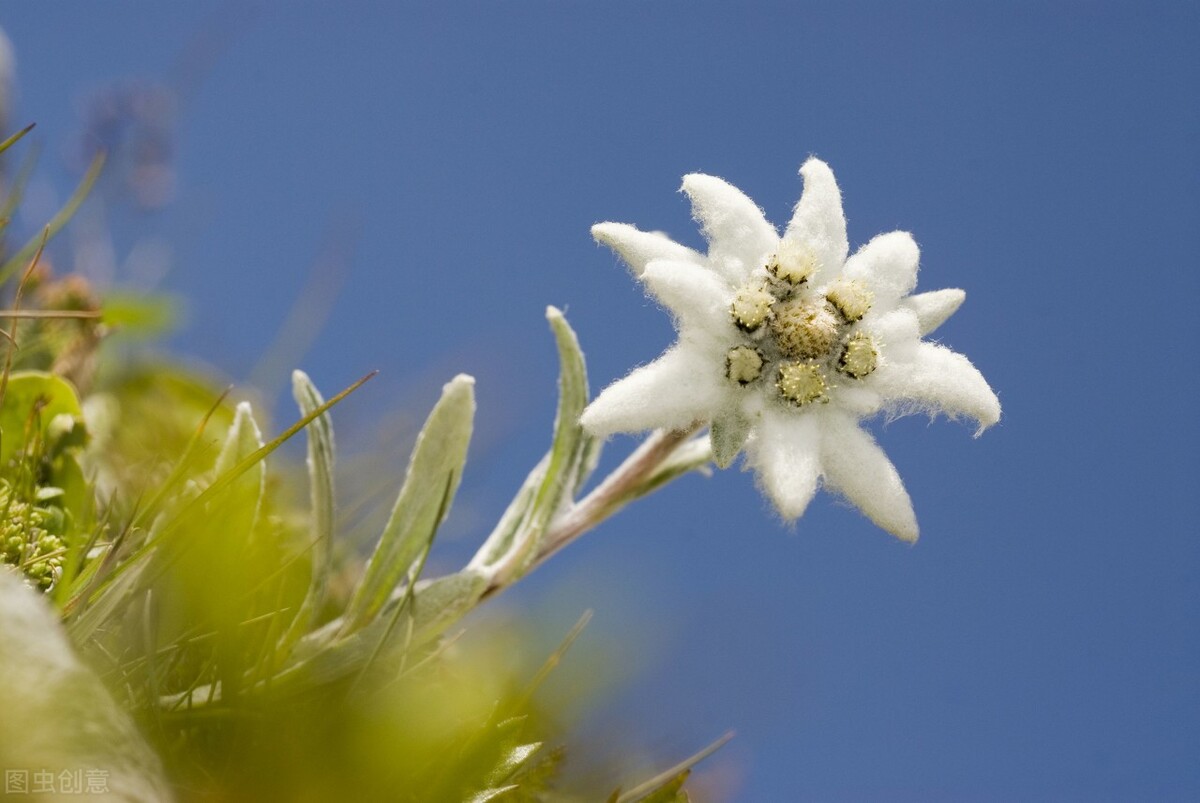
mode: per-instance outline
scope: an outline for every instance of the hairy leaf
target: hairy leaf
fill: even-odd
[[[733,410],[728,413],[717,416],[711,423],[710,436],[713,460],[719,468],[725,469],[731,465],[747,441],[751,428],[751,422],[738,410]]]
[[[560,311],[550,306],[546,315],[556,339],[560,361],[559,398],[553,441],[550,450],[528,476],[496,527],[470,563],[473,568],[492,577],[496,583],[506,584],[521,576],[537,557],[542,537],[555,516],[574,501],[574,493],[586,480],[599,457],[600,442],[580,428],[579,417],[588,402],[589,395],[584,357],[575,334]]]
[[[313,419],[306,428],[308,437],[307,464],[310,481],[311,519],[311,578],[309,587],[300,610],[283,641],[282,648],[285,652],[310,623],[322,605],[332,566],[335,497],[333,472],[335,456],[335,443],[331,418],[327,412]],[[302,415],[307,415],[323,406],[324,400],[305,372],[297,370],[293,374],[293,395]]]
[[[475,407],[473,378],[460,374],[444,387],[441,398],[431,413],[416,441],[405,481],[365,573],[357,588],[345,614],[344,632],[351,632],[361,627],[379,612],[431,541],[450,505],[460,480],[472,432]]]

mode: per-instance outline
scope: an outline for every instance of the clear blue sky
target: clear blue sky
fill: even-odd
[[[541,314],[548,303],[565,307],[586,348],[596,388],[657,355],[673,338],[669,322],[587,232],[596,220],[629,221],[700,244],[677,184],[685,172],[713,172],[744,188],[780,224],[801,190],[796,170],[810,152],[831,163],[843,188],[853,245],[894,227],[913,231],[923,248],[920,288],[965,287],[969,299],[938,336],[973,359],[1002,397],[1006,418],[977,441],[967,426],[910,418],[876,429],[915,500],[923,537],[914,549],[898,544],[847,507],[821,496],[793,531],[779,524],[743,472],[687,480],[593,533],[535,576],[507,602],[563,629],[590,605],[598,643],[631,631],[645,648],[645,672],[618,689],[608,716],[668,762],[731,727],[740,735],[716,762],[741,776],[737,800],[1193,800],[1200,797],[1200,473],[1198,464],[1200,143],[1200,7],[1193,3],[536,3],[408,5],[379,3],[5,4],[0,18],[19,56],[19,121],[37,120],[49,164],[60,164],[88,90],[133,76],[186,86],[175,147],[178,200],[147,219],[114,219],[116,262],[129,262],[134,230],[171,244],[173,265],[164,285],[190,297],[190,323],[172,344],[244,379],[278,330],[321,247],[353,230],[352,268],[304,367],[329,391],[376,367],[385,375],[336,421],[403,404],[419,415],[439,383],[459,370],[477,374],[483,423],[453,537],[467,550],[546,444],[552,411],[553,351]],[[61,197],[70,172],[44,171]]]

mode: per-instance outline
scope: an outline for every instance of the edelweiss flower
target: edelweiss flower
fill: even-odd
[[[726,468],[743,448],[763,490],[786,520],[801,516],[819,484],[846,497],[882,528],[909,542],[917,539],[918,529],[911,501],[895,469],[873,438],[859,427],[859,419],[882,411],[894,416],[917,412],[972,417],[981,430],[999,421],[1000,403],[982,376],[963,355],[921,339],[950,317],[966,296],[960,289],[908,295],[915,285],[920,251],[908,232],[880,234],[850,257],[839,189],[827,164],[812,158],[801,168],[805,188],[782,239],[749,197],[721,179],[697,173],[684,178],[682,187],[710,244],[707,255],[627,224],[601,223],[592,228],[594,238],[615,250],[675,317],[679,341],[661,357],[608,387],[584,412],[581,423],[596,436],[709,422],[714,459]]]

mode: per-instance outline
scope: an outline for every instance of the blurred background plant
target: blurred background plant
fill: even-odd
[[[127,82],[95,93],[82,111],[82,179],[67,203],[18,243],[13,223],[39,155],[28,126],[4,139],[0,270],[6,298],[0,383],[0,621],[0,663],[8,687],[1,696],[0,766],[104,771],[105,792],[115,799],[250,800],[685,800],[689,768],[723,741],[648,780],[587,760],[587,745],[570,746],[570,719],[597,684],[585,671],[565,670],[573,692],[549,706],[538,691],[588,622],[586,612],[554,651],[534,657],[528,630],[501,617],[463,618],[625,504],[707,464],[707,442],[692,432],[655,433],[600,483],[588,484],[601,448],[576,423],[589,395],[582,351],[564,316],[552,307],[547,314],[560,361],[559,402],[551,445],[473,558],[459,570],[428,578],[425,563],[461,480],[475,419],[474,381],[461,375],[449,382],[419,433],[399,493],[364,559],[343,536],[335,480],[369,483],[375,478],[338,473],[332,408],[370,379],[370,374],[327,400],[302,371],[291,376],[298,420],[276,435],[265,435],[244,389],[223,390],[210,374],[155,357],[145,341],[169,327],[175,306],[169,298],[115,291],[93,267],[114,260],[105,212],[149,214],[170,202],[176,190],[171,162],[176,95],[166,86]],[[61,252],[53,238],[91,197],[70,253]],[[136,243],[148,276],[165,269],[162,244]],[[11,98],[11,57],[0,51],[0,125]],[[303,469],[278,447],[302,433],[307,445]]]

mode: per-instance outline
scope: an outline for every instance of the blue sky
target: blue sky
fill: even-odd
[[[968,301],[937,336],[972,359],[1001,395],[1006,418],[976,441],[964,425],[910,418],[874,430],[906,481],[923,528],[918,546],[901,546],[832,497],[820,496],[795,528],[782,526],[741,471],[685,480],[593,533],[538,573],[505,603],[562,630],[590,606],[596,643],[636,638],[644,671],[618,688],[599,729],[622,727],[665,763],[733,727],[739,738],[713,764],[738,778],[737,800],[1185,800],[1200,796],[1200,558],[1196,405],[1200,367],[1196,233],[1200,215],[1200,8],[1193,3],[557,3],[411,5],[348,3],[177,4],[3,4],[0,20],[19,54],[18,122],[37,121],[46,156],[41,186],[47,204],[71,187],[66,161],[81,99],[112,81],[139,77],[183,89],[175,148],[177,200],[150,216],[108,209],[118,279],[144,282],[133,249],[148,238],[169,245],[171,270],[160,284],[189,298],[188,324],[170,345],[245,381],[300,294],[316,253],[343,243],[349,270],[314,346],[296,359],[328,391],[378,367],[383,376],[334,423],[360,429],[373,411],[404,408],[417,417],[456,371],[477,375],[482,422],[450,541],[465,553],[499,511],[548,440],[555,367],[543,307],[564,306],[583,341],[596,389],[656,355],[673,339],[670,323],[587,232],[597,220],[629,221],[701,245],[678,185],[683,173],[705,171],[735,182],[782,224],[801,189],[796,170],[810,153],[831,163],[843,189],[852,246],[895,227],[912,231],[923,248],[919,288],[965,287]]]

